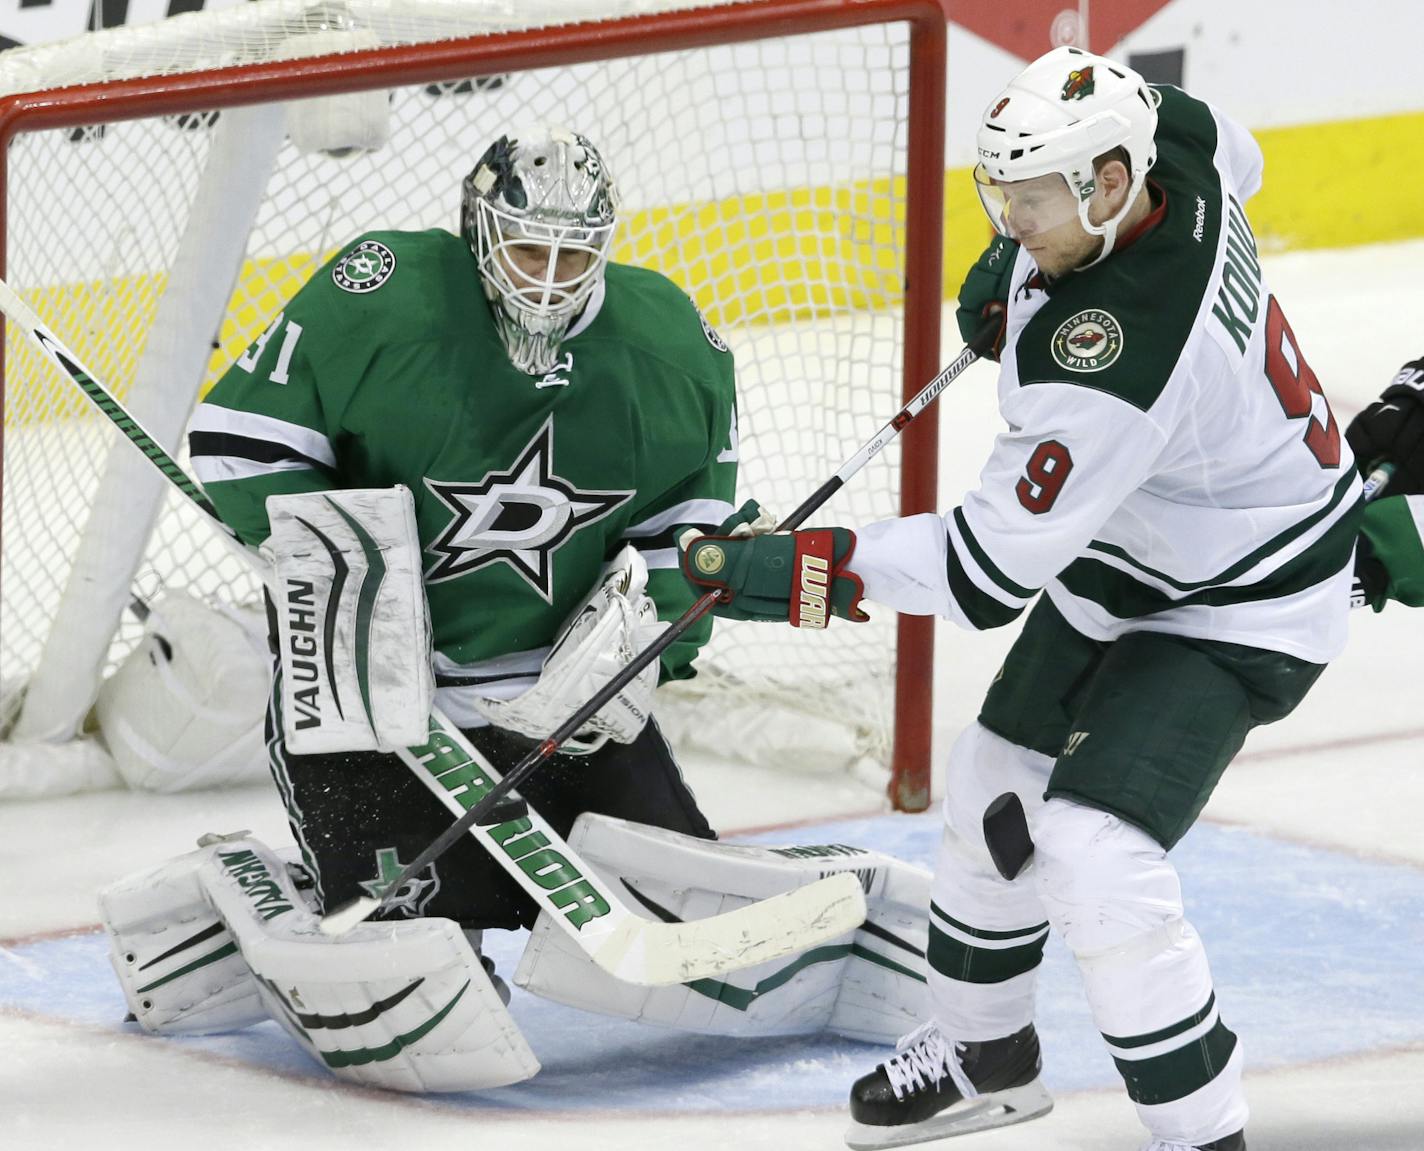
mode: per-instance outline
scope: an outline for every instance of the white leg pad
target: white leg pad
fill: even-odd
[[[202,850],[183,855],[152,869],[128,876],[99,892],[100,919],[110,938],[110,959],[132,1016],[147,1032],[158,1034],[201,1034],[239,1029],[268,1019],[249,968],[228,931],[207,900],[196,873],[210,852]]]
[[[272,1017],[315,1058],[340,1078],[365,1085],[410,1092],[466,1091],[496,1087],[527,1079],[539,1071],[538,1063],[457,923],[440,918],[362,924],[337,940],[324,935],[293,887],[280,860],[259,842],[244,840],[215,845],[199,870],[200,883],[256,977],[257,990]]]
[[[927,872],[881,854],[841,845],[777,848],[722,844],[590,813],[579,817],[568,841],[605,881],[628,892],[630,906],[651,918],[687,921],[714,915],[809,884],[826,875],[847,871],[860,875],[870,912],[861,928],[806,952],[715,979],[659,988],[630,985],[603,973],[541,915],[515,974],[515,982],[535,994],[590,1011],[709,1034],[758,1035],[806,1033],[824,1029],[875,1042],[888,1042],[916,1026],[925,1009],[924,959],[929,881]]]

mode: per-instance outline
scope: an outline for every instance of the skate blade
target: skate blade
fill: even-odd
[[[1039,1079],[1023,1086],[989,1094],[955,1106],[923,1122],[902,1126],[875,1126],[853,1122],[845,1135],[846,1144],[854,1151],[875,1151],[953,1137],[1020,1123],[1045,1115],[1053,1109],[1053,1101]]]

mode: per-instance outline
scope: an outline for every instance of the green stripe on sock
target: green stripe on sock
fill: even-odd
[[[986,940],[1008,940],[1033,937],[1050,926],[1047,921],[1025,928],[1006,931],[995,931],[976,928],[955,919],[932,901],[930,906],[933,914],[958,931],[976,938]]]
[[[931,921],[927,956],[931,969],[955,981],[980,984],[1000,983],[1035,969],[1041,963],[1046,934],[1035,941],[1021,946],[991,949],[975,947],[947,934]]]
[[[1183,1098],[1207,1085],[1224,1069],[1236,1046],[1237,1038],[1219,1019],[1217,1024],[1205,1035],[1176,1050],[1146,1060],[1127,1060],[1114,1056],[1114,1061],[1125,1082],[1129,1096],[1135,1102],[1148,1105],[1169,1103]]]
[[[1123,1049],[1130,1049],[1148,1046],[1169,1039],[1186,1032],[1199,1025],[1208,1018],[1215,1004],[1214,992],[1212,992],[1203,1008],[1193,1015],[1157,1031],[1129,1037],[1119,1037],[1103,1034],[1103,1038],[1111,1045]]]

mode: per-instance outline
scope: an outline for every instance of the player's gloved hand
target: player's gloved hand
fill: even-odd
[[[830,528],[747,536],[684,536],[682,572],[701,595],[711,588],[725,593],[713,613],[726,618],[772,622],[789,622],[796,627],[825,628],[831,614],[860,623],[870,618],[859,606],[863,593],[862,581],[847,567],[855,549],[855,534],[848,529]]]
[[[1424,493],[1424,355],[1403,366],[1375,403],[1369,405],[1352,420],[1346,431],[1346,436],[1362,474],[1366,476],[1380,462],[1392,462],[1396,468],[1388,489],[1391,496]]]
[[[1006,336],[1007,306],[1013,269],[1019,248],[1017,242],[997,235],[969,271],[959,293],[956,317],[963,339],[983,357],[998,361]],[[997,325],[986,323],[991,319],[997,319]]]
[[[775,516],[754,499],[749,499],[735,512],[718,526],[713,535],[743,537],[764,535],[774,531],[777,522]],[[685,533],[680,532],[678,537],[680,544],[685,538]]]
[[[1421,540],[1421,521],[1424,515],[1416,516],[1409,499],[1403,496],[1380,497],[1366,506],[1356,553],[1352,606],[1367,604],[1378,613],[1390,599],[1412,607],[1424,606],[1424,544]],[[1416,496],[1413,501],[1417,506],[1420,502]]]

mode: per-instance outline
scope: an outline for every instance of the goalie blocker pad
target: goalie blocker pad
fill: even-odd
[[[425,742],[434,695],[430,629],[412,496],[405,486],[391,488],[336,490],[269,497],[266,504],[272,532],[262,549],[274,566],[272,593],[277,619],[283,729],[288,750],[296,755],[351,751],[391,751]]]
[[[861,880],[870,912],[857,930],[805,952],[722,977],[656,989],[624,983],[600,970],[541,914],[514,977],[515,983],[539,995],[581,1009],[702,1033],[737,1035],[780,1035],[828,1030],[855,1039],[888,1044],[918,1026],[927,1007],[925,963],[931,878],[929,872],[877,852],[839,844],[770,848],[703,840],[587,812],[576,823],[568,841],[603,880],[628,892],[630,907],[647,917],[670,922],[700,919],[803,886],[832,873],[851,872]]]
[[[282,858],[256,840],[231,836],[104,890],[99,899],[111,941],[113,963],[131,1010],[143,1029],[159,1034],[223,1031],[273,1018],[316,1060],[343,1080],[390,1090],[436,1092],[486,1089],[523,1081],[540,1067],[460,927],[449,919],[430,919],[364,924],[337,940],[320,933],[318,917],[301,896]]]

